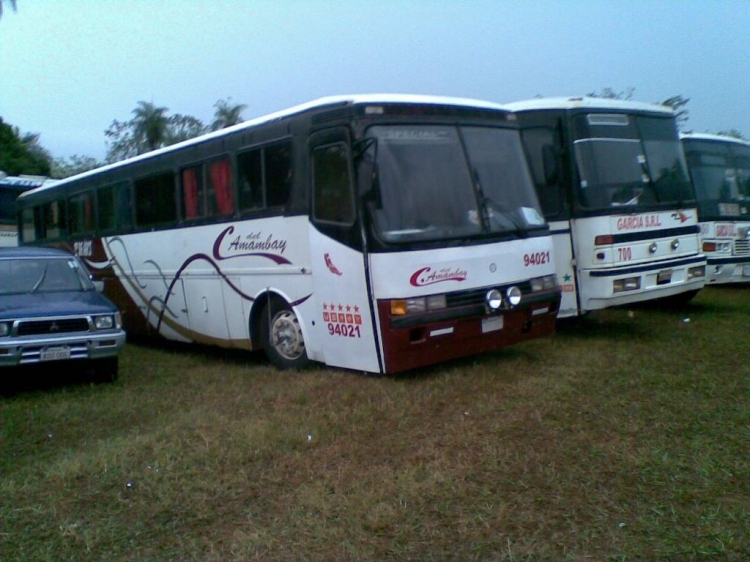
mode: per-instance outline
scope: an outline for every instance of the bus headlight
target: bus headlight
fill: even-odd
[[[640,277],[634,277],[630,278],[618,279],[613,281],[613,293],[617,293],[629,291],[636,290],[640,289],[641,283]]]
[[[557,287],[557,278],[555,274],[531,279],[531,288],[532,292],[537,292],[539,291],[553,289]]]
[[[517,306],[522,301],[522,293],[519,287],[515,286],[511,286],[506,289],[504,294],[496,289],[492,289],[486,293],[485,300],[488,307],[492,310],[497,310],[501,308],[505,308],[508,309]]]
[[[515,286],[510,286],[506,291],[506,298],[508,303],[510,307],[514,307],[521,303],[522,297],[522,293],[519,287]]]
[[[497,289],[493,289],[488,291],[485,297],[486,302],[488,306],[491,310],[495,310],[499,309],[502,305],[502,295]]]
[[[434,310],[443,309],[447,307],[445,294],[439,294],[426,297],[419,297],[404,299],[396,299],[391,301],[390,306],[391,314],[395,316],[400,316]]]
[[[688,268],[687,275],[687,279],[689,280],[697,278],[705,277],[705,266],[700,266],[696,267]]]
[[[4,337],[9,335],[11,330],[11,323],[9,322],[0,322],[0,337]]]
[[[728,241],[704,241],[702,245],[703,252],[730,253],[731,251],[732,243]]]

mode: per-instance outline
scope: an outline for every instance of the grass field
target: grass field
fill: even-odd
[[[275,371],[261,355],[225,353],[216,350],[159,348],[129,343],[122,357],[120,381],[110,386],[61,381],[6,387],[0,402],[0,561],[53,561],[393,560],[510,561],[533,560],[750,560],[750,288],[707,288],[682,312],[645,308],[608,310],[560,325],[555,336],[399,377],[372,377],[320,367],[300,374]]]

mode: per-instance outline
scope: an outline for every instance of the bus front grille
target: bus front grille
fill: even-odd
[[[742,256],[746,256],[750,255],[750,240],[735,240],[734,251],[735,255]]]

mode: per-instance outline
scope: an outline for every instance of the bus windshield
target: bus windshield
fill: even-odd
[[[744,146],[737,143],[725,143],[694,141],[684,142],[692,178],[698,199],[699,211],[702,217],[719,219],[728,217],[744,219],[750,218],[750,146]]]
[[[609,209],[626,205],[628,212],[637,211],[639,207],[648,207],[657,204],[681,205],[694,197],[676,128],[673,119],[633,115],[621,113],[609,114],[578,115],[574,120],[574,150],[580,178],[580,188],[577,194],[581,206],[594,209]]]
[[[490,233],[524,236],[532,229],[546,227],[529,173],[526,167],[519,135],[517,130],[485,127],[422,125],[371,126],[367,136],[375,140],[378,175],[377,200],[372,206],[373,224],[383,240],[390,242],[405,242],[467,237]]]

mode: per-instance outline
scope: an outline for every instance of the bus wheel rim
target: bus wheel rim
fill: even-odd
[[[272,345],[277,352],[286,359],[293,360],[301,356],[305,350],[304,342],[298,320],[295,314],[290,311],[282,311],[274,317],[271,328],[271,339]]]

